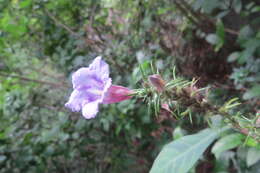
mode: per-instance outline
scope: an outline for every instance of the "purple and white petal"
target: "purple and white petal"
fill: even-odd
[[[103,89],[101,96],[101,102],[103,102],[105,96],[110,87],[111,87],[112,83],[112,79],[110,78],[109,77],[107,81],[106,81],[104,86]]]
[[[88,101],[89,103],[89,96],[87,92],[83,92],[76,90],[74,90],[71,94],[71,95],[68,102],[64,105],[67,107],[71,109],[72,111],[77,112],[81,110],[83,105],[87,103]]]
[[[103,83],[103,82],[97,75],[97,73],[98,72],[89,70],[89,68],[81,68],[74,73],[73,73],[72,77],[73,89],[77,89],[91,87],[102,87]]]
[[[82,111],[83,116],[87,119],[90,119],[95,117],[98,112],[98,106],[100,102],[101,101],[94,101],[96,102],[91,102],[84,105]]]
[[[109,78],[109,68],[108,64],[104,61],[103,61],[101,56],[97,56],[99,57],[96,57],[94,61],[90,64],[89,69],[97,72],[97,75],[103,80]]]

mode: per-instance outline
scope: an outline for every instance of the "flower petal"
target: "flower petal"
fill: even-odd
[[[89,101],[89,97],[88,93],[79,91],[78,90],[74,90],[71,94],[71,95],[68,102],[64,105],[69,108],[73,111],[75,112],[76,111],[80,111],[82,109],[82,105],[83,105]]]
[[[105,79],[109,77],[109,68],[108,64],[104,61],[103,61],[101,56],[97,56],[99,57],[96,57],[92,63],[90,64],[89,69],[95,71],[97,71],[99,75],[99,76],[101,79]]]
[[[105,83],[101,97],[101,101],[102,103],[104,99],[107,94],[107,93],[109,89],[112,85],[112,80],[110,77]]]
[[[84,67],[82,68],[81,68],[74,73],[73,72],[72,78],[73,88],[76,89],[83,87],[92,86],[99,87],[103,87],[103,85],[102,85],[104,81],[109,79],[109,68],[108,64],[104,61],[102,60],[101,56],[99,56],[90,64],[89,68]]]
[[[74,73],[73,72],[72,78],[73,88],[76,89],[84,88],[89,87],[99,87],[101,88],[103,84],[103,82],[97,75],[97,73],[98,72],[89,70],[89,68],[81,68]]]
[[[100,101],[94,101],[96,102],[91,102],[84,105],[82,111],[83,116],[87,119],[90,119],[95,117],[98,112],[98,106]]]

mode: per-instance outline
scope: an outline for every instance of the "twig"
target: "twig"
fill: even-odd
[[[229,28],[225,28],[224,30],[228,33],[235,35],[239,35],[239,32],[231,29]]]
[[[60,21],[47,9],[43,10],[46,12],[47,16],[51,18],[55,23],[57,25],[63,28],[67,31],[72,35],[77,36],[75,37],[79,37],[80,36],[65,24]]]
[[[199,12],[199,13],[192,9],[192,7],[184,0],[177,0],[180,1],[181,4],[183,4],[183,7],[187,9],[185,10],[187,10],[192,14],[190,15],[194,15],[192,16],[198,20],[198,21],[202,21],[205,16],[203,15]]]
[[[242,127],[234,118],[234,116],[233,116],[226,111],[222,111],[220,110],[221,108],[211,104],[207,101],[207,98],[201,94],[200,95],[197,91],[200,89],[190,87],[186,87],[177,92],[177,88],[175,88],[171,90],[172,92],[170,98],[172,95],[172,99],[176,101],[181,105],[185,105],[188,107],[200,109],[202,111],[210,112],[213,113],[221,115],[227,119],[228,119],[233,128],[243,134],[247,136],[249,136],[253,138],[258,142],[260,143],[260,135],[253,133],[251,133],[250,129]],[[193,95],[190,93],[195,93],[193,92],[197,92],[197,94]]]
[[[199,26],[199,23],[195,20],[194,20],[193,16],[188,13],[190,12],[186,10],[188,9],[185,9],[182,5],[175,1],[172,2],[176,5],[176,6],[181,12],[184,16],[188,18],[192,23],[198,26]]]
[[[67,90],[67,87],[62,84],[56,83],[45,81],[34,79],[29,78],[22,76],[16,75],[12,75],[1,72],[0,71],[0,76],[7,77],[16,78],[24,81],[38,83],[46,85],[48,85],[59,88],[66,88]]]
[[[42,74],[47,76],[56,80],[58,80],[62,79],[62,76],[56,76],[47,72],[43,70],[45,68],[37,69],[33,67],[30,67],[32,70],[36,72],[40,72]]]
[[[229,120],[233,127],[235,129],[241,133],[247,136],[249,136],[253,138],[258,142],[260,143],[260,141],[259,136],[255,135],[256,134],[251,134],[249,130],[240,126],[238,122],[234,120],[230,114],[226,112],[220,112],[216,107],[212,107],[211,105],[212,112],[214,112],[220,115],[221,115]]]
[[[186,17],[194,24],[199,28],[203,30],[202,26],[204,26],[200,21],[204,22],[203,21],[203,20],[208,21],[212,26],[216,27],[215,25],[216,21],[211,19],[203,14],[199,13],[198,13],[192,9],[192,8],[186,1],[182,0],[173,0],[173,2],[183,15]],[[239,32],[231,29],[229,28],[224,28],[225,32],[235,35],[239,35]]]

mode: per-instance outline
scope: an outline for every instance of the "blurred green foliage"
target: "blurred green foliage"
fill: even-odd
[[[72,72],[83,66],[87,66],[92,59],[98,55],[102,55],[109,64],[113,83],[135,88],[140,88],[142,81],[140,65],[149,71],[150,62],[167,78],[171,78],[173,65],[177,65],[178,74],[187,78],[197,77],[202,79],[200,85],[207,85],[215,87],[210,98],[217,104],[222,104],[227,100],[235,96],[244,99],[248,104],[239,107],[242,112],[249,112],[252,117],[259,111],[260,53],[259,13],[260,5],[257,0],[250,2],[239,0],[193,0],[172,0],[150,1],[136,0],[98,0],[94,1],[88,0],[0,0],[0,172],[6,173],[10,172],[62,172],[66,173],[101,172],[148,172],[155,158],[163,146],[174,138],[195,132],[207,126],[206,119],[195,111],[192,125],[188,117],[178,121],[161,115],[155,117],[152,109],[141,100],[135,99],[112,105],[104,105],[96,119],[86,120],[78,113],[72,113],[64,108],[64,104],[69,96],[71,85],[70,80]],[[208,172],[228,172],[232,171],[252,173],[259,172],[259,155],[254,154],[259,151],[259,145],[253,140],[247,139],[248,148],[243,145],[244,138],[236,133],[226,134],[214,146],[212,150],[218,157],[212,159],[212,154],[207,153],[200,162],[190,172],[201,172],[203,165],[209,165]],[[180,7],[187,3],[190,8],[183,11]],[[234,138],[233,143],[226,142],[230,136]],[[220,67],[227,67],[227,72]],[[174,131],[174,127],[178,127],[178,131]]]

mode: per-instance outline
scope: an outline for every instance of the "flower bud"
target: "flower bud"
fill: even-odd
[[[163,91],[165,86],[165,82],[160,75],[156,74],[152,75],[151,74],[148,78],[150,83],[157,91],[161,92]]]
[[[171,111],[168,104],[167,103],[163,103],[161,106],[163,109],[169,112],[171,112]]]

